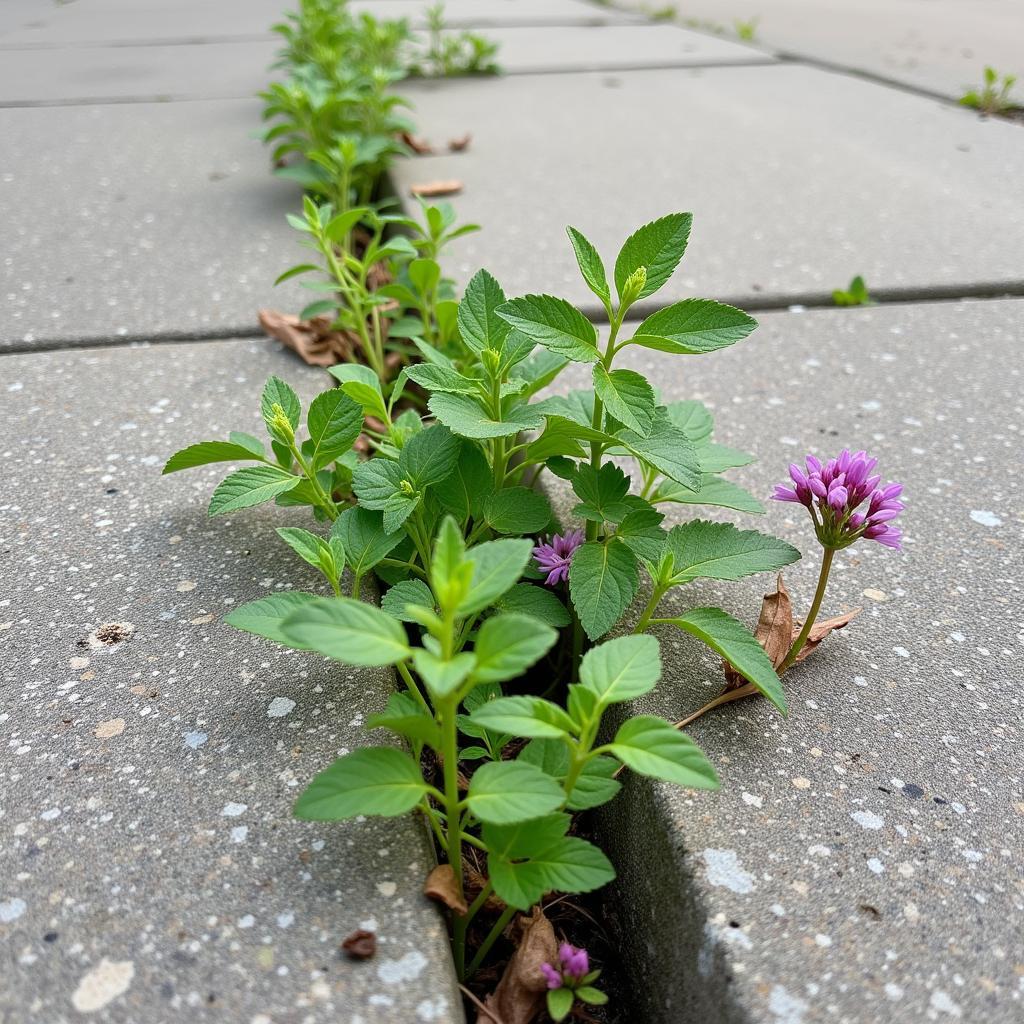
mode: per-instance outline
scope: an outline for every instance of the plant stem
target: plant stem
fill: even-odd
[[[516,908],[507,906],[477,951],[465,973],[466,978],[471,977],[479,967],[495,942],[501,935],[516,912]]]
[[[609,336],[604,355],[600,361],[606,370],[610,369],[613,360],[615,349],[615,342],[621,323],[622,311],[620,310],[611,322]],[[603,426],[603,404],[600,398],[595,393],[594,408],[591,424],[593,430],[601,431]],[[600,469],[603,455],[603,445],[597,441],[591,441],[591,466],[596,471]],[[592,542],[597,540],[601,524],[589,519],[586,523],[586,542]]]
[[[439,709],[442,734],[442,751],[447,832],[448,861],[452,869],[457,895],[464,900],[464,893],[461,846],[462,814],[459,806],[457,729],[456,720],[457,702],[450,698],[441,703]],[[462,977],[465,954],[465,926],[460,927],[460,919],[456,918],[453,929],[453,953],[458,974]]]
[[[794,664],[799,653],[806,642],[820,609],[827,585],[830,570],[835,551],[831,548],[824,548],[822,562],[815,593],[808,613],[803,626],[786,657],[777,670],[779,676]]]
[[[434,713],[408,668],[404,662],[398,662],[397,666],[399,673],[405,683],[410,694],[421,706],[426,711],[433,717]]]
[[[633,631],[634,634],[639,634],[644,632],[647,627],[651,624],[651,619],[666,591],[655,584],[651,597]]]
[[[304,475],[309,481],[316,495],[323,510],[332,522],[337,519],[339,513],[336,505],[320,484],[311,466],[306,463],[297,445],[293,439],[289,446],[292,453]]]

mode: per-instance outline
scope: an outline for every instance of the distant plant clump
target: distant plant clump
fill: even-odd
[[[851,281],[847,289],[837,289],[832,292],[833,301],[838,306],[852,306],[875,305],[875,301],[871,298],[864,280],[862,276],[856,275]]]
[[[1017,80],[1016,76],[1008,74],[999,74],[992,66],[986,66],[983,75],[983,83],[980,89],[969,88],[960,99],[961,104],[977,110],[984,115],[1005,115],[1017,109],[1017,103],[1009,97]]]

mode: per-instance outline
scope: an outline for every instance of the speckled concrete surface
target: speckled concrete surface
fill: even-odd
[[[280,589],[321,590],[313,571],[293,556],[272,532],[275,525],[305,523],[299,511],[262,509],[208,521],[205,504],[225,468],[214,466],[161,478],[162,461],[176,448],[235,428],[259,432],[258,395],[269,373],[284,375],[308,398],[327,380],[262,340],[0,356],[3,494],[0,498],[0,726],[5,742],[0,778],[0,936],[8,961],[0,991],[0,1019],[6,1024],[58,1024],[89,1019],[118,1024],[156,1024],[181,1020],[259,1024],[413,1024],[462,1020],[442,918],[419,892],[433,855],[424,829],[414,817],[332,824],[297,822],[289,809],[306,782],[341,752],[376,740],[361,723],[385,704],[391,677],[383,670],[353,670],[237,632],[221,620],[232,607]],[[339,942],[360,926],[377,931],[376,958],[356,964],[339,953]],[[98,626],[129,622],[131,637],[113,646],[88,641]]]
[[[0,134],[6,146],[0,180],[0,208],[18,213],[7,230],[0,265],[0,348],[105,341],[119,336],[144,339],[162,333],[187,334],[258,330],[256,312],[262,306],[297,310],[311,294],[291,282],[274,289],[273,280],[303,254],[285,217],[299,202],[295,184],[271,176],[266,152],[253,135],[259,128],[260,101],[254,99],[0,110]]]
[[[640,979],[638,1020],[784,1024],[913,1024],[923,1021],[1011,1024],[1024,1016],[1024,957],[1019,934],[1024,911],[1024,777],[1019,660],[1024,650],[1022,399],[1024,300],[766,315],[748,342],[709,357],[690,360],[626,348],[623,361],[652,375],[667,396],[703,399],[716,413],[716,440],[755,452],[763,461],[729,475],[761,496],[807,451],[832,455],[844,444],[872,450],[886,478],[906,482],[906,548],[901,554],[864,541],[838,555],[825,612],[864,608],[861,617],[786,677],[791,716],[785,721],[763,701],[748,700],[711,713],[689,729],[721,772],[719,793],[688,793],[633,777],[602,821],[620,873],[627,969]],[[722,683],[717,659],[690,637],[669,630],[661,634],[667,677],[642,708],[678,720],[717,694]],[[777,534],[800,547],[807,557],[785,573],[796,615],[807,609],[818,568],[812,530],[801,506],[772,504],[765,517],[719,516]],[[679,608],[717,602],[752,625],[770,578],[737,584],[689,586]]]
[[[481,264],[493,272],[509,294],[546,291],[597,305],[581,280],[564,229],[571,223],[597,244],[609,267],[627,234],[648,220],[682,208],[696,213],[688,256],[670,286],[670,294],[711,294],[756,304],[764,297],[828,296],[859,273],[875,288],[954,286],[1024,282],[1024,193],[1015,183],[1024,176],[1024,142],[1018,125],[977,119],[971,112],[851,78],[796,65],[733,67],[511,77],[497,80],[424,83],[411,87],[421,134],[441,140],[472,132],[473,144],[466,152],[422,157],[397,165],[395,176],[400,192],[419,182],[455,178],[465,185],[453,201],[463,218],[485,224],[485,232],[460,239],[448,249],[453,273],[465,282]]]

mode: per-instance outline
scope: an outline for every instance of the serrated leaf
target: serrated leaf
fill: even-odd
[[[367,729],[386,728],[408,739],[429,745],[436,750],[441,747],[441,736],[439,727],[433,718],[411,697],[406,693],[391,693],[384,712],[370,716],[366,723]]]
[[[703,474],[717,474],[733,468],[737,468],[748,465],[754,461],[754,456],[746,452],[726,446],[714,443],[708,443],[698,447],[697,452]]]
[[[261,457],[262,452],[256,453],[249,448],[236,443],[220,441],[208,441],[194,444],[176,452],[167,462],[162,470],[163,475],[203,465],[223,462],[246,461]]]
[[[481,392],[478,383],[452,368],[437,364],[421,363],[407,367],[407,376],[429,392],[441,392],[454,394],[477,395]]]
[[[665,407],[668,416],[673,425],[685,433],[694,445],[698,446],[710,440],[714,424],[713,416],[703,403],[695,400],[682,400],[667,403]]]
[[[604,266],[600,256],[594,246],[583,234],[569,225],[567,232],[573,247],[578,265],[582,275],[590,290],[606,304],[610,302],[610,291]]]
[[[317,599],[317,595],[295,591],[283,591],[243,605],[233,610],[226,616],[224,621],[235,628],[263,637],[296,649],[308,649],[303,645],[297,644],[285,637],[281,630],[281,623],[296,609],[309,602]]]
[[[276,467],[261,465],[242,469],[232,473],[219,484],[212,495],[208,512],[211,517],[225,514],[269,501],[299,484],[302,479]]]
[[[488,439],[512,436],[526,430],[538,429],[544,421],[542,415],[530,406],[520,405],[504,413],[501,420],[495,420],[481,404],[470,396],[441,393],[434,393],[428,403],[430,410],[439,422],[450,428],[455,434],[472,439]]]
[[[604,635],[621,617],[635,595],[639,585],[639,576],[634,554],[621,542],[613,538],[605,543],[586,543],[575,551],[570,566],[569,581],[571,598],[581,623],[590,639],[595,640]]]
[[[756,320],[737,308],[707,299],[691,298],[672,304],[648,316],[637,328],[634,336],[629,343],[660,351],[679,354],[704,354],[730,346],[748,336],[757,326]]]
[[[586,653],[581,661],[579,674],[581,684],[595,695],[603,706],[635,699],[650,691],[661,677],[661,663],[658,639],[650,635],[631,635],[612,639],[596,646]]]
[[[272,437],[276,437],[271,427],[274,414],[273,409],[275,404],[280,405],[291,425],[293,431],[298,428],[301,415],[301,405],[298,397],[294,390],[286,382],[275,376],[271,376],[265,384],[261,397],[261,413],[264,420]]]
[[[693,491],[672,480],[662,480],[651,495],[651,499],[655,504],[669,502],[684,504],[722,507],[755,514],[763,514],[764,509],[761,503],[749,492],[733,483],[714,474],[705,474],[702,478],[700,491]]]
[[[381,609],[401,621],[416,622],[407,612],[407,606],[426,608],[433,612],[435,608],[434,596],[428,585],[420,579],[409,579],[400,581],[387,590],[381,600]]]
[[[314,471],[326,465],[350,450],[361,432],[363,425],[362,407],[339,387],[323,392],[311,402],[307,415],[307,426],[312,444],[309,457]]]
[[[365,508],[373,510],[383,510],[388,499],[401,491],[400,485],[403,478],[402,470],[397,462],[384,458],[378,457],[360,463],[353,472],[353,491]]]
[[[455,470],[433,488],[433,495],[445,510],[456,516],[460,523],[464,524],[470,519],[481,519],[486,501],[493,492],[493,474],[486,458],[479,446],[468,440],[461,440]]]
[[[478,354],[486,349],[500,350],[509,330],[509,325],[495,314],[495,310],[505,302],[505,295],[496,279],[485,270],[480,269],[469,281],[459,304],[457,318],[460,336],[467,345]]]
[[[501,611],[518,613],[530,616],[546,624],[558,628],[571,624],[571,617],[564,605],[552,591],[531,584],[521,583],[514,586],[494,603],[495,608]]]
[[[617,257],[614,270],[614,280],[620,298],[626,281],[641,266],[647,271],[646,283],[637,298],[642,299],[654,293],[664,285],[671,276],[685,252],[693,216],[688,213],[674,213],[649,223],[640,228],[627,239]]]
[[[319,569],[322,565],[322,557],[325,551],[329,556],[333,557],[330,547],[322,538],[304,529],[292,527],[277,528],[278,535],[307,563]]]
[[[601,363],[594,365],[593,378],[595,393],[603,403],[607,412],[624,425],[644,437],[648,437],[655,422],[656,404],[653,388],[642,375],[632,370],[622,369],[607,371]]]
[[[756,531],[740,531],[730,524],[695,520],[673,527],[668,533],[668,542],[673,554],[673,584],[682,584],[698,578],[708,578],[733,581],[756,573],[776,570],[799,559],[800,552],[786,542]]]
[[[289,642],[301,643],[304,647],[350,665],[370,667],[394,664],[411,655],[405,630],[399,622],[375,606],[347,598],[321,598],[303,605],[286,618],[281,625],[281,632]]]
[[[627,720],[618,730],[610,747],[614,756],[638,773],[678,784],[687,788],[714,789],[718,787],[718,779],[713,767],[697,745],[669,722],[655,716],[641,715]]]
[[[538,344],[553,352],[573,361],[592,362],[599,358],[597,329],[581,312],[565,300],[548,295],[527,295],[507,302],[496,310],[497,315]]]
[[[701,640],[728,661],[738,673],[750,682],[781,711],[784,716],[788,713],[782,685],[770,659],[756,639],[740,622],[719,608],[698,608],[670,620],[673,624]]]
[[[361,406],[364,414],[374,416],[386,424],[389,419],[378,376],[370,367],[360,364],[340,364],[328,368],[328,372],[339,382],[341,388],[350,398]]]
[[[520,761],[502,761],[483,765],[473,774],[465,800],[471,813],[484,823],[511,824],[540,817],[559,808],[564,799],[564,793],[558,782],[534,766]]]
[[[597,471],[589,463],[580,463],[572,479],[572,489],[582,502],[572,510],[574,514],[597,522],[615,521],[624,517],[629,511],[629,503],[625,501],[629,487],[629,479],[619,467],[610,462],[603,464]]]
[[[418,490],[444,481],[455,469],[461,447],[459,442],[445,426],[435,425],[416,434],[403,445],[399,459],[399,468]]]
[[[535,534],[547,527],[551,521],[553,513],[548,499],[541,493],[522,486],[504,488],[490,495],[484,505],[484,517],[489,526],[499,534]]]
[[[418,766],[407,753],[392,748],[375,747],[358,750],[337,760],[328,768],[317,775],[296,802],[293,813],[298,819],[326,821],[340,820],[360,815],[391,817],[406,813],[419,803],[427,788]]]
[[[616,436],[620,443],[634,455],[653,466],[662,473],[694,490],[698,490],[701,482],[701,469],[697,450],[683,433],[673,426],[665,414],[657,414],[649,436],[645,437],[627,428],[617,431]]]
[[[358,506],[343,511],[336,520],[332,528],[332,537],[337,536],[343,543],[347,561],[354,574],[362,576],[386,557],[405,537],[401,532],[388,533],[383,529],[383,514]]]

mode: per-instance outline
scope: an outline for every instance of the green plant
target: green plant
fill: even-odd
[[[746,20],[736,19],[733,24],[737,36],[741,41],[751,42],[755,41],[758,25],[760,18],[756,16]]]
[[[448,30],[445,21],[443,3],[439,2],[427,8],[427,42],[425,48],[415,53],[410,62],[410,73],[424,77],[444,77],[474,74],[498,74],[500,69],[494,58],[498,50],[497,44],[476,33],[465,31],[454,33]]]
[[[837,289],[832,292],[833,301],[838,306],[848,306],[871,305],[875,304],[871,298],[864,280],[862,276],[856,275],[851,281],[847,289]]]
[[[1009,96],[1017,80],[1016,76],[1008,74],[1000,75],[992,66],[985,66],[983,74],[983,83],[980,89],[968,89],[960,99],[961,104],[976,109],[984,115],[1002,115],[1014,110],[1017,105]]]

